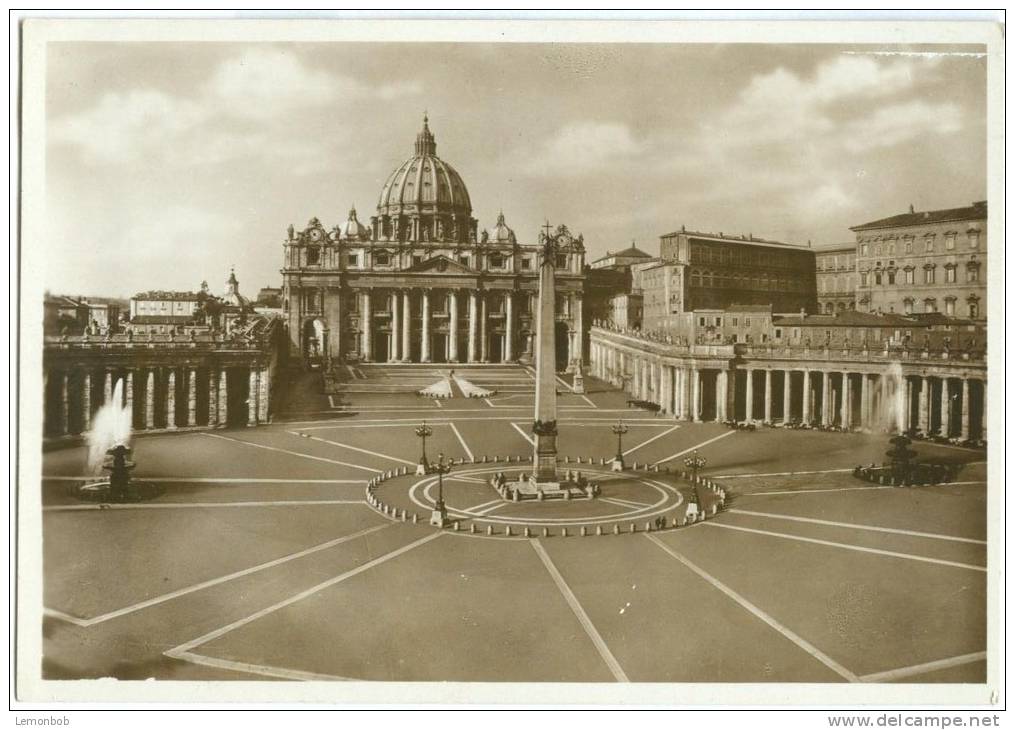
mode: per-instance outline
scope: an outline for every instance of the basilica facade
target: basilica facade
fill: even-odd
[[[381,190],[375,216],[362,223],[353,208],[345,221],[329,230],[315,217],[299,232],[290,224],[284,244],[283,309],[292,353],[310,367],[330,367],[341,362],[511,362],[533,358],[540,245],[519,243],[502,212],[491,230],[479,230],[467,188],[460,175],[436,154],[436,143],[425,116],[412,155],[391,173]],[[572,236],[565,226],[556,227],[556,315],[558,367],[570,368],[582,357],[584,258],[583,236]]]

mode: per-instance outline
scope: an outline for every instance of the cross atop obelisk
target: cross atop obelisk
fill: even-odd
[[[540,263],[536,337],[536,372],[534,421],[533,425],[534,443],[533,472],[538,483],[556,482],[556,437],[557,433],[556,386],[555,305],[555,268],[556,240],[548,221],[540,238],[543,249]]]

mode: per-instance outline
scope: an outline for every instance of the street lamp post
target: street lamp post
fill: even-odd
[[[622,471],[624,467],[622,440],[623,435],[628,432],[629,428],[623,424],[622,419],[618,419],[618,424],[611,427],[611,432],[617,436],[617,452],[612,463],[612,471]]]
[[[424,475],[430,472],[430,467],[426,455],[426,439],[433,434],[432,428],[428,427],[424,419],[421,425],[415,429],[415,434],[420,438],[422,443],[421,448],[421,456],[416,469],[416,475]]]
[[[438,494],[431,515],[430,524],[442,528],[447,525],[447,512],[443,497],[443,475],[451,471],[451,463],[444,463],[444,456],[441,452],[436,463],[430,465],[431,471],[436,472],[438,476]]]
[[[694,450],[691,456],[684,459],[684,465],[692,470],[692,483],[695,488],[695,497],[700,502],[697,494],[698,474],[698,470],[705,467],[708,461],[703,457],[699,457],[697,450]]]

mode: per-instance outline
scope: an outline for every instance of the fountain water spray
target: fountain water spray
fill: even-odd
[[[118,445],[129,446],[132,428],[132,413],[130,407],[123,405],[123,391],[124,381],[121,377],[116,383],[110,401],[102,405],[94,415],[91,429],[86,435],[88,446],[88,464],[93,473],[99,473],[108,450]]]

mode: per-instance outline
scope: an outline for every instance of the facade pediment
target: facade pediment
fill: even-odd
[[[410,267],[405,271],[416,273],[459,274],[475,274],[479,272],[460,263],[454,261],[443,255],[438,255]]]

